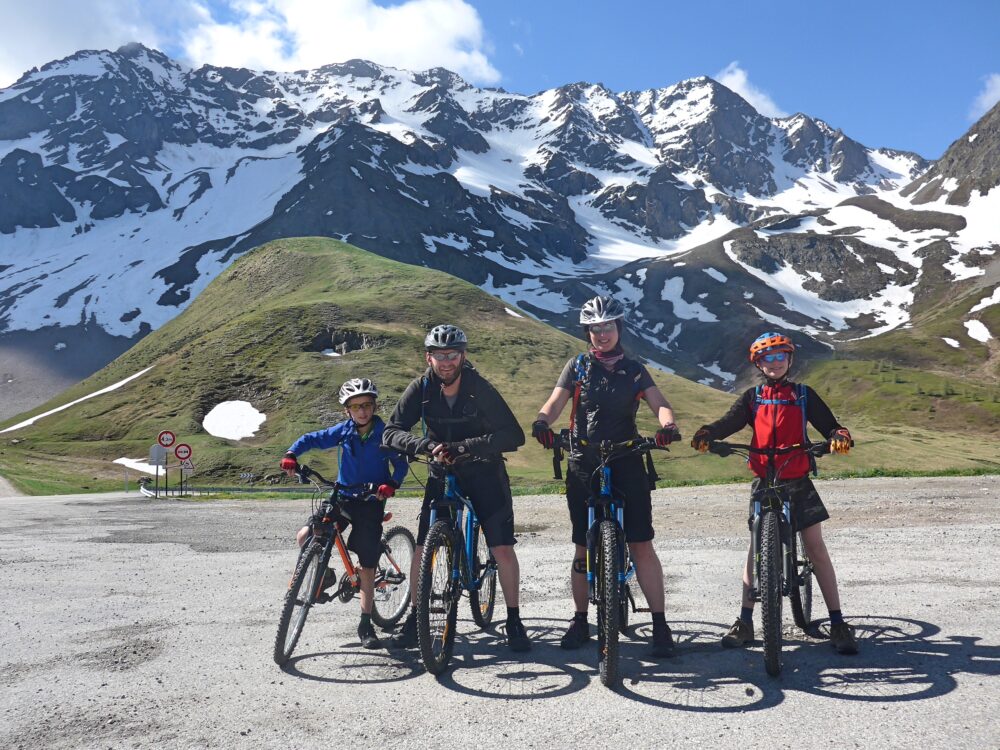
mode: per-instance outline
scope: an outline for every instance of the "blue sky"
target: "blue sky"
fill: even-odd
[[[276,69],[298,69],[360,56],[403,68],[450,67],[473,83],[529,93],[575,81],[601,82],[614,90],[662,87],[696,75],[711,75],[739,92],[767,115],[801,112],[823,119],[866,145],[908,149],[934,159],[1000,96],[1000,1],[978,0],[888,2],[849,0],[822,4],[785,0],[734,0],[705,4],[672,1],[516,0],[103,0],[99,4],[74,0],[0,0],[5,23],[0,30],[0,86],[9,85],[26,69],[86,48],[113,48],[132,40],[143,41],[191,65],[206,63]]]

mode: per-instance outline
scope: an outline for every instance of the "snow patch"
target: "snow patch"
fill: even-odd
[[[715,280],[721,283],[725,283],[729,280],[726,275],[714,268],[708,267],[710,268],[702,268],[703,272],[705,273]]]
[[[694,319],[704,322],[718,322],[718,318],[702,305],[698,303],[689,303],[683,300],[684,279],[680,277],[666,278],[661,296],[662,299],[671,302],[675,316],[686,321]]]
[[[960,344],[957,340],[947,337],[942,337],[942,339],[945,343],[954,348],[960,348]]]
[[[505,310],[507,314],[513,317],[517,318],[521,318],[525,317],[516,312],[510,308],[505,306]]]
[[[239,440],[246,437],[251,437],[255,434],[266,419],[266,415],[256,410],[249,402],[238,400],[223,402],[217,405],[205,415],[202,425],[205,431],[216,437],[233,440]]]
[[[1000,285],[993,290],[992,295],[983,298],[968,311],[971,313],[977,312],[993,305],[1000,304]]]
[[[970,337],[980,342],[985,343],[993,337],[990,332],[982,321],[976,320],[970,320],[963,323]]]
[[[99,390],[61,406],[33,417],[0,431],[0,433],[4,433],[16,430],[33,424],[38,420],[67,409],[75,405],[92,398],[115,390],[134,380],[149,371],[153,367],[149,367],[131,376],[112,385]]]

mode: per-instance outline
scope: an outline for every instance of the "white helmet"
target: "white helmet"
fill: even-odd
[[[341,405],[345,405],[348,400],[356,396],[365,395],[370,395],[377,399],[378,395],[377,387],[373,381],[367,378],[354,378],[345,382],[341,387],[339,391],[339,401]]]
[[[434,326],[426,336],[424,344],[426,350],[439,349],[454,349],[462,351],[466,349],[468,341],[464,332],[456,326],[448,324]]]
[[[580,323],[585,326],[623,319],[625,315],[625,310],[622,304],[609,295],[595,297],[587,301],[582,307],[580,313]]]

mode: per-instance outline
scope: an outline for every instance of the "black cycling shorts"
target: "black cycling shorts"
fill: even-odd
[[[830,519],[829,514],[809,476],[805,476],[801,478],[782,483],[783,490],[788,493],[791,503],[791,511],[798,531]],[[751,497],[765,486],[763,478],[756,478],[753,482],[751,488]],[[751,499],[749,510],[749,523],[752,530],[753,500]]]
[[[342,505],[346,515],[338,513],[336,519],[342,530],[350,525],[350,532],[346,546],[357,555],[360,566],[364,568],[375,568],[382,550],[381,543],[385,503],[377,500],[344,501]]]
[[[470,501],[475,511],[489,547],[515,545],[513,504],[509,480],[504,463],[498,460],[494,463],[477,462],[459,466],[456,470],[459,489]],[[442,496],[444,491],[444,480],[439,468],[432,465],[418,519],[417,545],[423,545],[429,528],[430,500]]]
[[[621,457],[610,462],[612,495],[620,501],[624,500],[624,530],[627,542],[650,542],[655,536],[652,519],[651,496],[645,464],[641,454]],[[567,503],[572,526],[572,543],[582,546],[587,546],[588,518],[587,500],[591,494],[598,494],[600,487],[600,475],[594,473],[595,461],[570,457],[566,482]]]

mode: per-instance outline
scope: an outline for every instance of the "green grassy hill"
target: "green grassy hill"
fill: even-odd
[[[198,483],[235,483],[240,472],[270,473],[296,436],[342,419],[336,393],[348,377],[365,376],[375,379],[382,392],[380,412],[386,418],[406,384],[423,371],[422,344],[424,333],[434,324],[453,321],[470,336],[470,360],[497,386],[526,428],[550,392],[565,361],[583,348],[583,342],[529,318],[509,315],[505,304],[469,284],[442,273],[397,263],[330,239],[301,238],[273,242],[239,259],[206,288],[187,310],[99,372],[34,411],[0,424],[1,429],[120,381],[150,366],[152,370],[126,385],[0,437],[0,472],[27,493],[93,491],[121,487],[122,468],[110,462],[119,457],[143,458],[159,430],[168,429],[193,446]],[[973,445],[960,425],[942,419],[946,433],[924,424],[927,418],[900,406],[898,430],[879,419],[857,423],[858,455],[828,463],[839,471],[878,472],[999,469],[1000,440],[994,430],[983,444]],[[675,408],[682,431],[688,436],[701,424],[724,413],[734,396],[653,370],[655,379]],[[665,481],[722,481],[747,477],[739,461],[697,455],[685,445],[657,464]],[[247,400],[268,417],[254,438],[232,441],[211,437],[200,427],[205,414],[220,401]],[[532,442],[509,458],[511,474],[520,489],[552,485],[550,455]],[[834,409],[856,402],[856,396],[847,385],[830,391]],[[332,472],[336,456],[310,454],[306,460]],[[966,406],[995,411],[996,404],[985,397]],[[343,357],[325,356],[323,349],[345,346]],[[810,381],[823,393],[828,379]],[[652,430],[651,414],[645,410],[644,427]],[[839,367],[837,360],[821,366]]]

